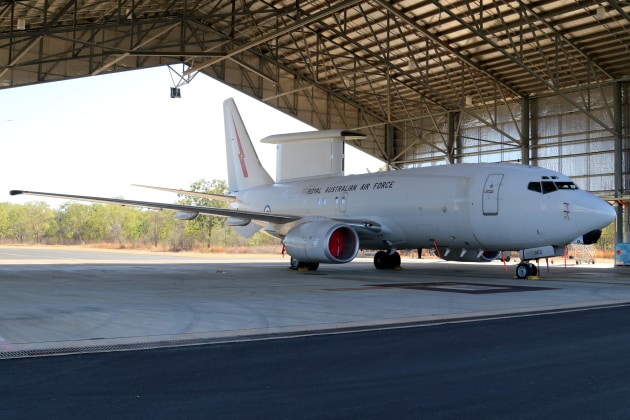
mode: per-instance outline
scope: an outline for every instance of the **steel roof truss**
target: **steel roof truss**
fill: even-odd
[[[434,5],[441,11],[445,13],[472,32],[477,34],[481,38],[510,60],[532,75],[543,84],[584,113],[590,118],[609,131],[614,134],[614,128],[610,126],[588,110],[588,108],[580,104],[561,90],[559,86],[552,82],[552,79],[548,79],[532,69],[527,65],[518,57],[508,53],[505,49],[501,48],[496,42],[491,39],[483,32],[477,32],[475,28],[463,19],[455,14],[449,8],[442,6],[438,0],[431,0]],[[538,49],[541,53],[542,50],[538,35],[534,32],[533,35]],[[550,69],[549,65],[547,65],[547,76],[551,76],[553,72]],[[546,59],[542,53],[543,59],[546,63]]]

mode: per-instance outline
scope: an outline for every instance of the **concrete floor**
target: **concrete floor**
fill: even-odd
[[[541,265],[540,280],[514,280],[515,263],[509,264],[507,273],[502,263],[474,264],[452,263],[435,260],[403,259],[403,270],[375,270],[371,258],[359,258],[346,265],[321,265],[318,271],[299,272],[288,269],[288,257],[223,256],[37,247],[2,247],[0,254],[0,358],[22,357],[80,352],[123,350],[253,339],[357,329],[399,327],[429,323],[595,307],[630,303],[630,267],[612,267],[613,263],[564,267],[559,259],[548,269]]]

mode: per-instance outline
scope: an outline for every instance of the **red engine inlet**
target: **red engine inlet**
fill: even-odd
[[[357,233],[350,226],[326,220],[303,223],[291,229],[284,240],[285,249],[289,255],[302,262],[333,263],[345,263],[354,259],[358,251],[359,241]]]
[[[330,236],[328,243],[329,251],[331,255],[335,258],[339,258],[342,254],[344,248],[345,238],[344,233],[340,229],[336,229]]]

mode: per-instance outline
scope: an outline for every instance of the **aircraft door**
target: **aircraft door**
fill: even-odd
[[[502,180],[504,176],[503,174],[490,174],[487,178],[484,185],[482,203],[483,215],[498,215],[499,209],[499,193]]]

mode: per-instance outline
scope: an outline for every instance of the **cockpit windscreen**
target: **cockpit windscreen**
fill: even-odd
[[[574,183],[569,181],[549,181],[545,180],[541,182],[530,182],[528,185],[528,190],[529,190],[545,194],[551,193],[559,190],[563,191],[572,190],[579,190],[578,186]]]

